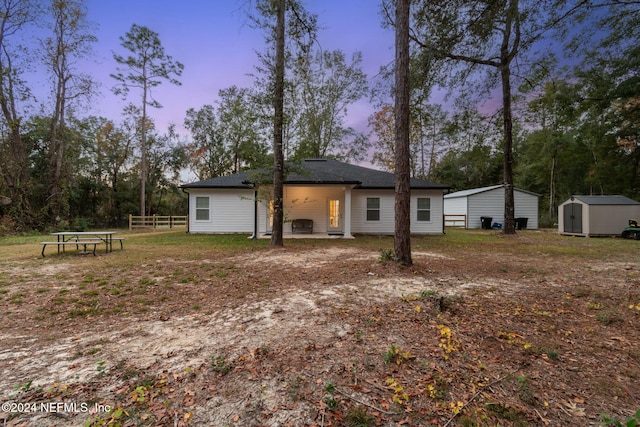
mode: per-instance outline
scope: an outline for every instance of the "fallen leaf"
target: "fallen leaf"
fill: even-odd
[[[578,407],[576,403],[572,402],[565,402],[564,405],[568,410],[568,411],[572,416],[579,417],[586,417],[585,410],[586,409]]]

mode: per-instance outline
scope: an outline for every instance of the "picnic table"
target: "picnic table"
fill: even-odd
[[[47,245],[56,246],[59,254],[61,246],[63,253],[67,245],[75,245],[77,251],[82,245],[84,252],[87,252],[87,248],[93,246],[93,254],[95,257],[97,245],[104,243],[106,248],[106,253],[113,252],[113,240],[120,242],[121,250],[123,247],[123,238],[113,237],[118,232],[114,231],[97,231],[67,231],[51,233],[52,235],[57,237],[57,241],[41,242],[43,246],[42,251],[43,258],[44,256],[45,249]]]

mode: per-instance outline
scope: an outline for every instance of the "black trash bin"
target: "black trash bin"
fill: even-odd
[[[488,217],[480,216],[481,224],[482,229],[489,230],[492,228],[492,222],[493,218],[492,217]]]
[[[524,217],[518,217],[520,218],[515,218],[515,223],[517,231],[518,230],[522,230],[527,229],[528,218]]]

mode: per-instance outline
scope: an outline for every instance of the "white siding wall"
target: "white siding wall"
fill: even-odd
[[[230,189],[191,189],[189,192],[189,233],[253,233],[254,225],[254,194],[253,190]],[[209,220],[196,220],[196,197],[203,197],[209,197],[209,206],[210,210]]]
[[[492,223],[496,222],[504,225],[504,188],[500,187],[495,189],[464,197],[444,198],[444,212],[447,214],[463,214],[467,215],[467,228],[481,228],[481,217],[493,217]],[[538,196],[520,191],[514,190],[515,214],[516,218],[523,217],[528,218],[527,228],[537,229],[539,225],[538,220]]]
[[[395,225],[395,194],[393,190],[352,190],[352,233],[375,234],[393,234]],[[380,198],[380,221],[366,221],[367,201],[367,197]]]
[[[445,215],[468,215],[467,197],[456,197],[452,198],[444,198],[444,211]],[[453,221],[445,224],[446,225],[454,225]],[[462,223],[458,222],[456,223],[459,225]],[[467,222],[467,228],[470,228]]]
[[[456,197],[452,198],[444,198],[444,208],[445,214],[454,214],[458,215],[467,214],[467,197]]]
[[[395,190],[352,190],[352,233],[369,234],[393,234],[395,226]],[[411,197],[411,232],[417,234],[443,234],[443,196],[442,191],[430,190],[412,190]],[[417,221],[417,198],[431,198],[431,220],[427,222]],[[380,221],[366,221],[367,199],[371,197],[380,197]]]
[[[442,191],[424,190],[412,190],[411,195],[411,232],[417,234],[443,234],[443,195]],[[417,221],[417,198],[429,198],[431,211],[430,216],[430,221]]]
[[[191,233],[253,233],[254,225],[254,213],[253,190],[228,189],[191,189],[189,193],[189,225]],[[314,221],[314,232],[326,233],[328,224],[328,199],[339,199],[341,204],[341,215],[344,222],[345,191],[343,186],[308,187],[300,186],[286,186],[284,192],[285,220],[283,233],[291,233],[291,219],[310,219]],[[393,234],[395,222],[395,194],[393,190],[352,190],[352,197],[352,233],[372,234]],[[433,190],[413,190],[411,198],[411,233],[422,234],[442,234],[443,208],[442,192]],[[206,221],[196,221],[195,198],[201,196],[210,197],[210,218]],[[369,196],[380,198],[380,221],[366,221],[366,200]],[[417,198],[431,198],[431,221],[417,221]],[[269,204],[264,195],[258,206],[258,221],[259,233],[266,233]]]
[[[514,211],[515,218],[523,217],[528,219],[527,224],[527,228],[532,229],[537,229],[539,226],[539,196],[515,190],[514,192],[515,208],[515,213]]]
[[[492,217],[492,223],[504,223],[504,188],[500,187],[495,189],[472,195],[468,197],[468,228],[481,228],[481,217]]]

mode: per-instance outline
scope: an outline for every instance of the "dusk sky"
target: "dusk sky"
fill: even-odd
[[[151,109],[150,114],[161,132],[165,131],[168,124],[173,123],[181,131],[187,109],[215,103],[219,90],[232,86],[250,87],[253,79],[246,74],[253,73],[257,58],[256,52],[265,50],[263,33],[250,27],[246,12],[250,0],[88,0],[88,19],[97,25],[95,32],[99,43],[94,47],[95,59],[81,68],[89,72],[102,84],[101,94],[92,104],[91,114],[119,121],[124,102],[110,92],[115,82],[109,75],[117,70],[112,53],[126,54],[119,39],[135,24],[146,26],[158,33],[167,54],[185,65],[180,87],[165,83],[153,90],[154,97],[163,105],[163,109]],[[319,40],[324,50],[342,49],[348,57],[357,50],[363,53],[363,71],[371,78],[377,74],[381,66],[388,64],[393,58],[394,35],[391,30],[381,28],[378,0],[304,0],[306,9],[318,15],[320,27]],[[362,130],[372,109],[366,99],[349,109],[348,124]],[[129,100],[138,104],[132,91]]]

